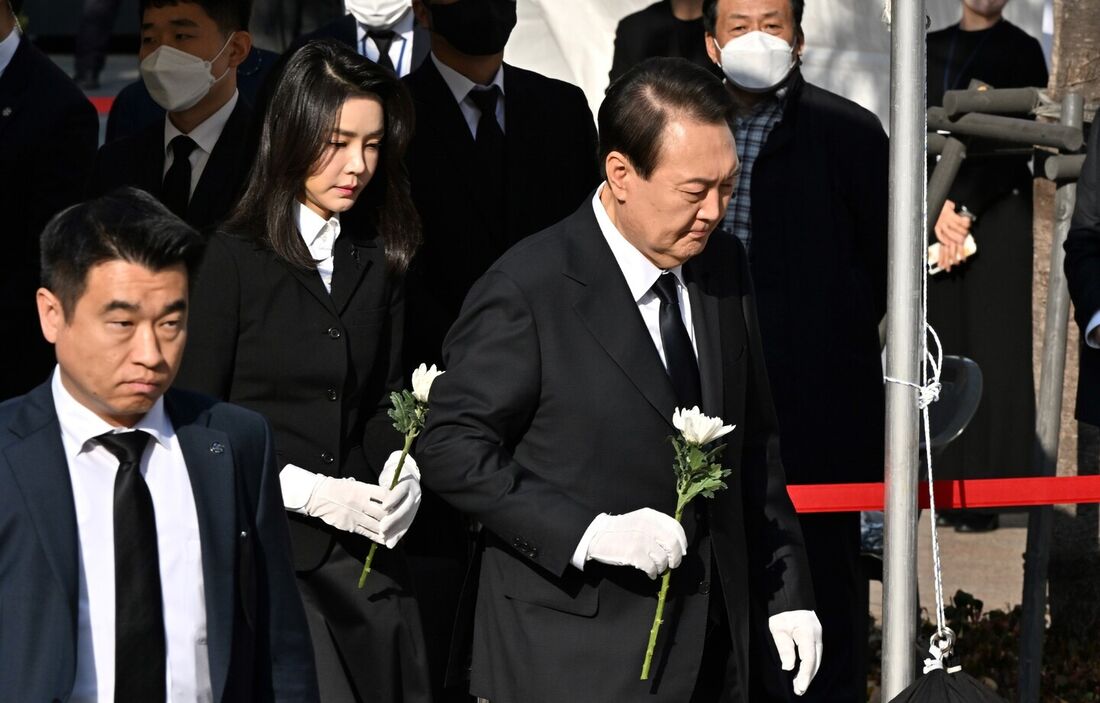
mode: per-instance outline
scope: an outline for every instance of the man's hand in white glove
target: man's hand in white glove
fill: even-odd
[[[420,473],[416,462],[411,454],[406,457],[399,480],[383,501],[382,508],[385,513],[380,522],[380,529],[383,536],[383,544],[388,548],[393,548],[409,529],[417,513],[422,497],[420,482]],[[394,477],[401,452],[395,450],[388,458],[379,477],[379,485],[385,489],[389,489]]]
[[[385,543],[380,522],[386,514],[383,503],[389,492],[377,485],[358,481],[351,478],[336,478],[318,474],[317,478],[303,511],[307,515],[318,518],[337,529],[361,535],[379,543]]]
[[[651,579],[655,579],[667,569],[678,567],[687,549],[686,536],[682,527],[673,517],[650,508],[644,508],[622,515],[602,516],[596,520],[602,520],[588,545],[587,559],[618,566],[632,566],[645,572]]]
[[[782,669],[786,671],[793,671],[796,660],[796,652],[801,661],[798,671],[793,681],[793,687],[795,694],[800,696],[804,694],[817,672],[820,665],[823,650],[821,625],[813,610],[792,610],[773,615],[769,618],[768,625],[780,657]]]

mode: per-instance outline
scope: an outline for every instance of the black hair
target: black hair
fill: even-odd
[[[599,156],[602,169],[609,152],[616,151],[626,156],[641,177],[647,180],[657,164],[661,149],[661,141],[668,121],[674,116],[683,116],[705,124],[732,124],[734,105],[728,91],[712,73],[683,58],[650,58],[634,66],[610,85],[598,112]]]
[[[226,34],[236,31],[248,31],[252,0],[139,0],[139,18],[143,16],[146,10],[151,7],[159,8],[187,3],[199,6],[217,25],[220,31]]]
[[[104,196],[71,206],[53,217],[42,232],[40,239],[42,285],[59,298],[64,314],[68,318],[85,289],[88,271],[97,264],[115,260],[123,260],[157,271],[182,263],[187,270],[189,279],[193,279],[204,249],[204,240],[198,232],[170,211],[154,197],[136,188],[124,187],[115,190]]]
[[[711,35],[715,34],[717,18],[717,7],[719,0],[703,0],[702,11],[703,22],[705,31]],[[796,36],[801,37],[802,33],[801,23],[804,11],[805,0],[790,0],[791,7],[795,25],[795,32]]]
[[[305,269],[317,267],[298,231],[294,207],[304,193],[305,182],[322,158],[345,100],[355,97],[374,97],[381,101],[384,114],[384,129],[377,169],[356,202],[354,211],[365,214],[382,242],[389,268],[404,273],[420,241],[420,221],[411,198],[404,156],[413,131],[414,109],[407,89],[392,72],[364,58],[339,41],[327,39],[308,42],[284,62],[265,107],[256,152],[245,191],[227,219],[224,229],[249,236],[270,247],[280,258]]]

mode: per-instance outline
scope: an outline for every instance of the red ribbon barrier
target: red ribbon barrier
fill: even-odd
[[[1100,503],[1100,476],[1073,476],[1068,477],[1015,478],[1009,479],[964,479],[935,481],[935,499],[937,509],[989,508],[1088,503]],[[788,485],[788,492],[798,513],[848,512],[884,509],[884,483],[854,483],[846,484]],[[929,507],[928,482],[921,482],[918,490],[919,506],[925,509]]]

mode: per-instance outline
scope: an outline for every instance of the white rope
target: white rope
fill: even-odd
[[[927,320],[928,275],[921,280],[921,312],[922,328],[927,338],[930,337],[935,347],[935,355],[925,346],[921,369],[922,384],[885,376],[884,381],[914,388],[918,394],[918,408],[922,411],[925,451],[928,479],[930,525],[936,607],[936,631],[931,638],[929,651],[933,658],[925,660],[925,673],[936,668],[942,668],[942,660],[953,648],[954,634],[946,625],[942,581],[942,568],[936,518],[931,434],[928,407],[938,401],[941,389],[941,376],[943,357],[942,345],[938,336]],[[927,271],[927,250],[922,247],[922,271]],[[939,646],[936,642],[943,642],[943,647]],[[931,665],[934,660],[939,666]]]

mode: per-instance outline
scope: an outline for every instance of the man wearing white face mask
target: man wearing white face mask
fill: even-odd
[[[93,196],[123,185],[137,186],[158,197],[170,209],[197,229],[206,230],[218,223],[235,203],[251,161],[246,138],[251,109],[237,94],[237,67],[248,55],[252,44],[247,28],[250,0],[141,0],[142,34],[139,56],[141,77],[152,98],[167,111],[165,120],[134,136],[104,145],[97,156],[95,172],[89,186]]]
[[[883,467],[884,395],[876,325],[885,312],[888,187],[888,144],[881,126],[873,114],[848,100],[805,82],[799,69],[805,41],[801,26],[804,0],[704,0],[703,11],[707,48],[712,60],[721,67],[738,108],[734,134],[741,165],[740,183],[726,213],[724,228],[746,246],[755,283],[764,351],[781,431],[781,453],[789,484],[880,481]],[[867,583],[859,564],[859,514],[800,515],[824,640],[822,667],[803,697],[815,701],[855,701],[866,697]]]
[[[347,14],[296,40],[287,52],[293,51],[310,40],[325,38],[333,38],[354,47],[359,54],[394,71],[400,77],[404,77],[421,65],[430,52],[430,31],[415,20],[411,0],[345,0]]]

